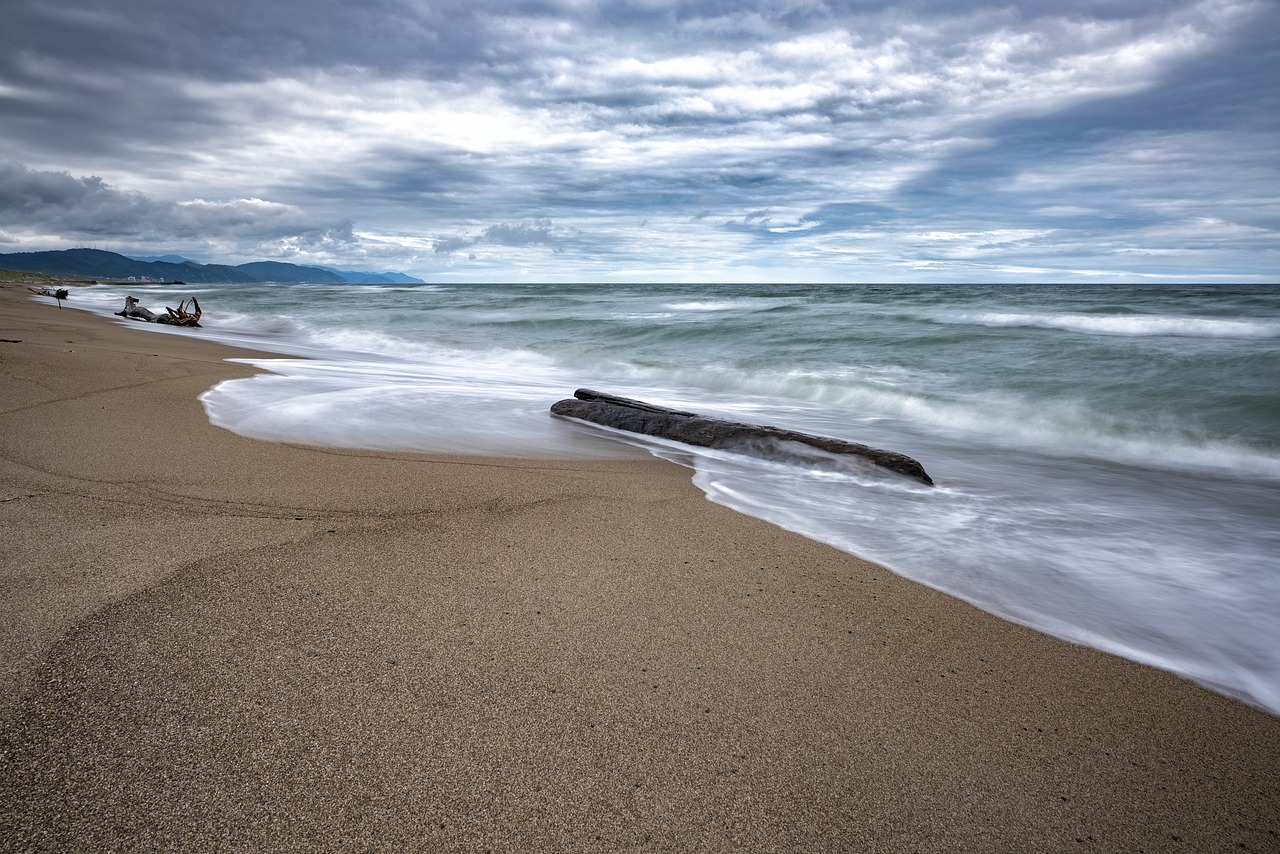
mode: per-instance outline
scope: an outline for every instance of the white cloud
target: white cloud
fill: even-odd
[[[1023,255],[1072,255],[1089,243],[1110,247],[1202,214],[1261,230],[1247,240],[1251,253],[1274,237],[1277,130],[1261,105],[1274,95],[1256,70],[1244,80],[1222,69],[1250,55],[1230,44],[1254,37],[1274,8],[1251,2],[1134,0],[1097,15],[1089,3],[895,7],[854,12],[807,0],[754,4],[733,16],[689,6],[678,19],[666,4],[555,3],[523,8],[480,2],[454,8],[375,0],[359,9],[324,0],[299,19],[287,3],[272,8],[230,0],[224,9],[175,0],[145,21],[134,21],[132,0],[108,14],[80,0],[50,6],[17,0],[7,35],[0,34],[0,80],[17,97],[0,104],[0,155],[79,183],[79,201],[43,207],[40,221],[7,220],[15,240],[37,233],[201,240],[241,252],[256,244],[300,256],[379,251],[429,276],[437,263],[459,276],[473,252],[489,277],[505,268],[602,276],[615,269],[779,269],[780,276],[809,263],[820,277],[849,261],[888,269],[935,269],[947,259],[920,257],[947,245],[952,260],[1005,255],[1020,269],[1041,269]],[[124,20],[167,47],[154,63],[122,63],[118,52],[54,51],[49,44],[121,46],[130,36]],[[843,219],[833,213],[839,205],[863,205],[862,213]],[[69,175],[105,175],[97,188]],[[768,208],[767,228],[747,214]],[[1226,123],[1206,130],[1210,110]]]

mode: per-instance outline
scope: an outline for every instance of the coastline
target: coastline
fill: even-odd
[[[156,335],[30,300],[23,284],[0,285],[0,342],[4,604],[0,627],[0,833],[17,848],[250,847],[589,849],[593,848],[946,850],[1278,847],[1280,839],[1280,720],[1164,673],[1015,626],[858,559],[707,502],[682,468],[657,461],[535,461],[356,452],[251,441],[209,425],[195,396],[221,379],[253,373],[224,359],[247,354],[188,335]]]

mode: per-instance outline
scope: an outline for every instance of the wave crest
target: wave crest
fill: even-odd
[[[1053,329],[1088,334],[1120,336],[1162,336],[1216,338],[1280,338],[1280,322],[1270,321],[1228,320],[1198,317],[1131,315],[1048,314],[988,312],[940,318],[941,322],[994,327],[1023,327]]]

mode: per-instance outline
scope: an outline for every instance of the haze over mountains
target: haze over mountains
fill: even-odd
[[[109,251],[89,249],[0,254],[0,269],[110,280],[143,279],[159,281],[209,284],[254,283],[268,282],[334,284],[350,283],[371,284],[423,284],[423,280],[392,271],[379,273],[343,270],[270,261],[253,262],[233,266],[201,263],[176,255],[168,255],[133,258]]]

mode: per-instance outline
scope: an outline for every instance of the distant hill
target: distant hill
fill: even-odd
[[[195,283],[255,283],[259,281],[248,274],[233,267],[222,265],[201,265],[138,261],[112,252],[90,249],[73,249],[60,251],[0,254],[0,268],[26,272],[48,273],[96,279],[125,280],[132,278],[142,278],[160,281],[179,281]]]
[[[163,262],[179,264],[200,264],[195,260],[173,254],[146,257],[138,256],[128,256],[133,260],[147,262]]]
[[[342,277],[347,283],[372,284],[424,284],[423,280],[418,279],[399,272],[387,271],[380,273],[357,271],[346,271],[328,267],[322,267],[321,269],[334,273]]]
[[[337,284],[344,283],[393,283],[422,284],[421,280],[398,273],[369,274],[276,262],[255,262],[234,266],[200,263],[174,255],[157,256],[149,259],[137,259],[106,251],[91,249],[74,249],[58,251],[0,254],[0,269],[107,280],[127,280],[131,279],[208,284],[261,283],[265,282]]]
[[[335,273],[325,269],[278,262],[263,261],[238,265],[234,268],[262,282],[334,284],[347,283],[346,279]]]

